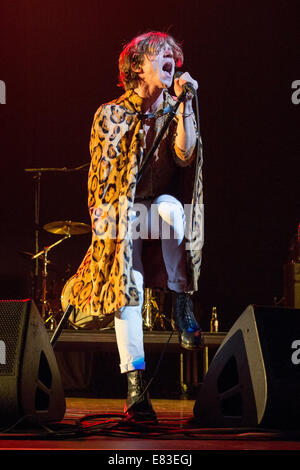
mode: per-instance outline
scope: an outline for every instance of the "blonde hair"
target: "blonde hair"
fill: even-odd
[[[172,50],[176,67],[181,67],[183,63],[183,52],[181,46],[173,37],[166,33],[160,32],[150,32],[138,36],[124,46],[123,50],[119,57],[119,85],[127,90],[137,87],[138,83],[138,73],[134,71],[132,66],[134,65],[136,69],[143,64],[145,56],[157,54],[165,45],[169,45]]]

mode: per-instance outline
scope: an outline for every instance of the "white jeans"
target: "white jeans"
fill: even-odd
[[[161,240],[163,257],[168,277],[168,287],[175,292],[184,292],[186,284],[186,266],[185,262],[184,233],[185,223],[183,207],[179,201],[172,196],[168,195],[161,195],[152,202],[152,210],[150,202],[145,204],[147,207],[146,215],[148,220],[141,223],[148,223],[148,227],[151,232],[151,238],[160,238]],[[145,369],[145,360],[143,338],[143,321],[142,314],[144,287],[143,282],[142,249],[143,240],[141,238],[133,239],[133,269],[140,302],[138,306],[129,306],[123,307],[115,318],[115,329],[120,360],[120,367],[121,373],[127,372],[138,369]],[[152,222],[159,220],[159,224]]]

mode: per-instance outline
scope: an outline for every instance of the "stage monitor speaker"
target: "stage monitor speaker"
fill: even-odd
[[[212,360],[202,384],[194,406],[194,417],[199,425],[205,427],[255,427],[275,429],[300,428],[300,310],[275,307],[268,307],[249,305],[231,328]]]
[[[40,423],[59,421],[63,418],[66,409],[64,393],[56,358],[43,322],[36,306],[32,300],[6,300],[0,302],[0,426],[15,423],[19,418]]]

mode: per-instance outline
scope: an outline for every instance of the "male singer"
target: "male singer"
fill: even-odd
[[[173,84],[176,97],[181,96],[187,82],[197,91],[198,84],[187,71],[174,80],[175,70],[183,65],[183,53],[180,44],[167,33],[151,32],[136,37],[124,47],[119,59],[119,84],[126,92],[119,98],[100,106],[94,117],[90,142],[91,162],[88,181],[90,215],[92,226],[92,243],[73,280],[72,291],[69,302],[76,307],[78,318],[114,318],[121,373],[126,373],[128,380],[128,393],[125,411],[128,419],[137,420],[156,421],[156,416],[151,404],[148,392],[144,393],[145,382],[144,378],[145,362],[143,342],[143,322],[142,315],[144,284],[144,268],[142,260],[142,251],[146,237],[160,238],[163,259],[168,279],[167,286],[176,296],[174,316],[181,346],[188,349],[200,348],[202,333],[193,313],[193,306],[190,293],[196,291],[201,261],[201,250],[187,250],[185,237],[186,219],[183,206],[179,195],[181,190],[180,177],[185,170],[193,164],[196,153],[198,135],[193,106],[193,93],[186,91],[175,116],[163,137],[150,162],[138,183],[139,168],[168,116],[169,109],[177,102],[167,91]],[[199,204],[202,199],[201,169],[195,167],[197,190],[192,204]],[[200,227],[196,226],[196,237],[201,237]]]

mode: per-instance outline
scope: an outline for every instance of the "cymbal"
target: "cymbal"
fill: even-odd
[[[78,235],[87,233],[91,231],[91,229],[90,225],[84,223],[68,221],[57,221],[46,224],[42,227],[47,231],[51,233],[65,235]]]

